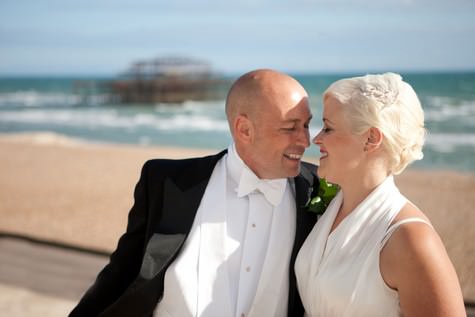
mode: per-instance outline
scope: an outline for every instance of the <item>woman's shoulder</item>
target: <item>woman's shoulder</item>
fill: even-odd
[[[391,223],[391,226],[396,224],[402,221],[406,221],[409,219],[421,219],[425,222],[429,224],[430,224],[430,221],[428,217],[414,204],[408,200],[407,201],[395,217]]]
[[[433,248],[439,248],[443,246],[439,236],[433,227],[427,216],[415,205],[408,200],[391,223],[388,230],[389,236],[385,245],[382,251],[382,255],[386,254],[391,258],[396,257],[401,260],[407,257],[407,259],[423,259],[424,255],[428,255],[433,251]]]
[[[444,311],[459,311],[463,303],[460,289],[455,271],[440,237],[426,216],[412,203],[408,202],[402,209],[392,223],[392,228],[395,228],[380,253],[380,271],[384,281],[390,287],[398,291],[403,311],[409,315],[431,315],[435,316]],[[420,294],[424,294],[424,298],[421,302]]]
[[[381,251],[380,258],[380,268],[384,279],[389,286],[396,289],[399,288],[401,283],[417,281],[422,275],[428,276],[426,274],[439,264],[443,265],[447,258],[447,254],[444,246],[438,234],[425,214],[416,206],[410,202],[407,202],[393,221],[389,228],[390,235]]]

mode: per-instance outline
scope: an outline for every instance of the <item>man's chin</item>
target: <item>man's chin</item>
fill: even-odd
[[[288,171],[287,175],[289,175],[286,177],[297,177],[295,176],[299,175],[301,166],[301,160],[287,160],[287,166],[286,170]]]
[[[300,173],[300,163],[298,167],[293,169],[288,172],[286,177],[289,178],[295,177],[299,175]]]

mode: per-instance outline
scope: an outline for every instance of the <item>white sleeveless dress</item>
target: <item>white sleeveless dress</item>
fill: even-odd
[[[391,175],[381,184],[362,202],[330,233],[331,228],[342,202],[342,192],[338,193],[317,223],[303,245],[296,259],[295,268],[299,292],[306,312],[306,316],[315,317],[321,316],[328,317],[336,316],[367,317],[380,316],[385,317],[400,316],[399,299],[397,292],[388,287],[381,275],[379,267],[380,251],[394,230],[403,223],[412,222],[428,222],[418,218],[409,218],[390,226],[392,221],[407,201],[394,184],[394,180]]]

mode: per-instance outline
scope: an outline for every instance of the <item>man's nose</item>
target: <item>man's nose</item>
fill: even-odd
[[[310,137],[309,130],[304,128],[304,130],[303,128],[299,134],[298,139],[299,145],[301,145],[307,148],[310,146]]]

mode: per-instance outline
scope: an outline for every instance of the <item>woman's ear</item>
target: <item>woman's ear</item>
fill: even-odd
[[[373,127],[368,130],[368,137],[364,148],[365,152],[370,152],[380,147],[384,137],[383,133],[377,128]]]

